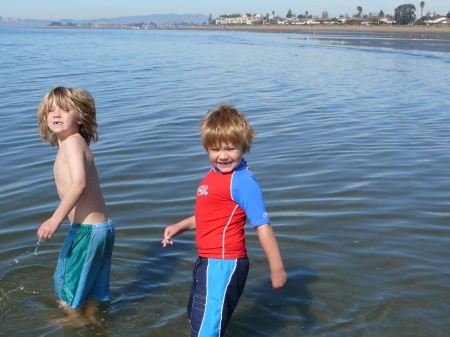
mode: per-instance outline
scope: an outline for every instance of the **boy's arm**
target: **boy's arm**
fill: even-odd
[[[38,238],[46,239],[50,239],[58,229],[61,224],[67,216],[77,204],[85,189],[86,185],[86,178],[85,161],[84,148],[85,144],[83,144],[84,140],[80,137],[73,137],[73,139],[66,139],[64,146],[65,146],[64,153],[69,171],[71,182],[58,207],[53,214],[51,218],[44,222],[40,227],[37,233]]]
[[[287,281],[287,275],[284,269],[282,260],[278,245],[272,228],[269,223],[268,223],[255,227],[259,240],[266,255],[269,263],[271,274],[271,280],[273,288],[276,291],[280,289],[284,286]]]
[[[162,242],[163,247],[165,247],[169,244],[173,244],[172,238],[177,236],[188,230],[194,230],[196,229],[196,225],[195,216],[190,216],[192,217],[187,218],[176,224],[166,227],[164,233],[164,238]]]

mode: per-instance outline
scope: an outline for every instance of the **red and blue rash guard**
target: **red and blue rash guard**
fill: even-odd
[[[223,259],[235,259],[247,256],[245,241],[244,228],[247,216],[252,227],[256,227],[270,222],[265,206],[261,188],[243,159],[241,163],[233,172],[223,173],[213,167],[200,184],[197,193],[195,210],[196,230],[196,240],[199,256],[208,258]]]

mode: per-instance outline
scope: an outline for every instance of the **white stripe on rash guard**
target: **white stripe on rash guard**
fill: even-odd
[[[237,203],[232,213],[229,218],[228,222],[224,229],[222,239],[222,258],[225,259],[225,238],[227,229],[231,221],[236,210],[239,206]]]

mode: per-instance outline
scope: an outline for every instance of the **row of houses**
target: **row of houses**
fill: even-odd
[[[288,18],[281,18],[277,17],[269,21],[272,23],[278,24],[305,25],[317,25],[321,23],[327,24],[344,23],[357,23],[364,24],[368,19],[353,18],[337,17],[333,19],[315,18],[300,18],[296,17]],[[216,25],[250,25],[255,24],[268,23],[268,19],[260,14],[253,15],[239,15],[221,16],[215,20]],[[394,21],[387,17],[379,18],[379,21],[387,23],[391,25]]]
[[[288,18],[274,18],[270,20],[271,23],[282,24],[305,25],[316,25],[321,23],[326,24],[343,24],[348,23],[352,24],[369,25],[374,23],[366,18],[355,17],[349,18],[341,16],[330,19],[320,18],[300,18],[296,17]],[[233,14],[235,15],[221,16],[215,20],[215,25],[243,25],[264,24],[269,22],[269,19],[260,14],[247,15]],[[427,24],[450,24],[450,18],[446,16],[432,16],[424,17],[421,19]],[[394,18],[385,16],[387,17],[377,17],[371,19],[375,19],[380,23],[384,23],[390,25],[395,23]]]

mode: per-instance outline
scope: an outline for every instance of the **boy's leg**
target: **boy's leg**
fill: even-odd
[[[194,265],[192,275],[193,282],[192,283],[189,297],[187,307],[187,316],[190,322],[191,322],[192,318],[192,307],[194,294],[196,294],[196,290],[198,282],[197,280],[200,266],[201,266],[204,260],[206,264],[208,260],[203,258],[199,256]]]
[[[74,241],[77,235],[78,229],[78,224],[71,224],[71,227],[66,237],[61,249],[56,269],[54,275],[55,293],[60,299],[61,307],[65,309],[66,306],[69,307],[71,306],[61,299],[62,297],[63,288],[65,283],[66,275],[66,270],[68,257]]]
[[[91,323],[91,322],[88,317],[84,315],[82,310],[78,309],[73,309],[65,302],[61,300],[59,300],[60,307],[67,313],[67,319],[57,320],[58,323],[67,323],[71,326],[76,327],[82,327],[86,325]]]
[[[249,268],[249,262],[247,258],[237,259],[211,259],[199,258],[203,260],[194,269],[194,279],[191,293],[189,301],[188,316],[191,320],[191,337],[199,337],[222,336],[231,317],[244,288]]]
[[[244,289],[249,270],[249,261],[247,257],[239,259],[237,259],[235,270],[233,274],[230,278],[229,282],[225,296],[223,305],[222,314],[220,336],[224,334],[227,326],[232,316],[240,298]]]
[[[100,303],[101,302],[89,300],[85,300],[82,306],[82,308],[84,315],[89,321],[89,322],[94,324],[98,323],[97,319],[95,317],[95,313],[98,311]]]
[[[86,297],[87,300],[96,301],[105,301],[110,300],[110,276],[112,255],[114,246],[115,238],[115,229],[112,223],[111,226],[101,231],[102,239],[98,238],[102,243],[100,253],[96,252],[97,255],[101,255],[101,258],[99,258],[99,265],[96,277],[94,282],[90,288],[90,290]]]

